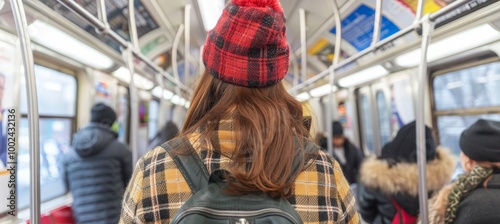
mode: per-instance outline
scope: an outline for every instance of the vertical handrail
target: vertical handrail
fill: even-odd
[[[30,188],[30,217],[31,223],[38,224],[40,223],[40,169],[39,138],[38,134],[39,130],[38,121],[39,123],[38,105],[36,87],[36,81],[34,69],[34,63],[30,38],[28,34],[27,24],[25,11],[21,0],[11,0],[11,6],[19,38],[19,42],[21,49],[22,56],[25,72],[27,101],[28,105],[28,115],[30,131],[29,133],[30,139],[30,179],[31,183]]]
[[[333,145],[332,141],[333,133],[333,128],[332,124],[333,120],[333,107],[336,102],[333,95],[333,88],[335,77],[336,70],[332,69],[329,69],[330,73],[329,74],[329,81],[330,93],[328,94],[329,100],[327,107],[327,129],[328,135],[327,139],[328,145],[328,152],[333,152]],[[342,41],[341,18],[340,11],[336,0],[333,0],[333,8],[335,19],[335,29],[336,33],[335,38],[334,55],[332,63],[332,68],[338,65],[339,60],[341,52],[341,39]]]
[[[181,24],[175,36],[172,49],[172,64],[174,76],[175,80],[180,83],[180,79],[179,74],[177,60],[178,54],[177,54],[181,36],[183,32],[184,26],[185,25]],[[180,90],[176,85],[176,93],[180,98]]]
[[[184,80],[186,84],[189,79],[190,75],[189,67],[190,49],[190,24],[191,8],[192,8],[190,4],[189,4],[185,6],[185,19],[184,23],[185,27],[184,32],[185,41],[184,46]]]
[[[419,85],[418,92],[418,96],[416,116],[416,128],[417,150],[418,180],[420,218],[422,223],[427,224],[428,222],[428,195],[427,191],[426,154],[425,129],[425,92],[427,88],[427,55],[432,33],[434,28],[434,23],[429,20],[429,16],[426,15],[422,24],[423,34],[422,32],[421,53],[421,61],[418,68]]]
[[[97,4],[97,7],[98,19],[103,23],[105,31],[110,29],[110,26],[107,19],[107,14],[106,9],[105,0],[99,0]]]
[[[160,88],[161,88],[161,94],[160,99],[159,110],[162,111],[165,106],[165,103],[166,99],[164,98],[165,90],[166,90],[165,83],[161,74],[157,73],[156,78]],[[159,115],[160,115],[162,119],[159,119],[157,120],[162,122],[159,124],[163,124],[166,122],[166,118],[164,113],[160,113]],[[158,131],[157,129],[156,131]]]
[[[138,106],[139,102],[138,99],[138,95],[135,84],[134,50],[139,51],[139,44],[138,39],[136,22],[135,15],[135,6],[134,4],[135,0],[128,0],[128,10],[129,18],[128,22],[129,32],[131,43],[125,50],[126,58],[125,58],[130,74],[130,81],[129,85],[130,91],[129,99],[130,99],[131,110],[131,114],[130,149],[132,150],[132,154],[133,164],[135,164],[138,159],[138,147],[137,142],[138,134],[139,123],[138,125],[139,113],[138,115],[139,110]]]
[[[138,113],[138,106],[137,93],[134,76],[135,76],[134,56],[132,50],[132,46],[127,47],[129,48],[122,49],[122,56],[128,68],[130,75],[129,90],[130,112],[131,124],[130,130],[130,134],[131,138],[129,143],[132,154],[133,164],[135,164],[138,160],[137,135],[138,123],[139,116]]]
[[[297,61],[297,56],[296,58],[295,54],[292,53],[290,54],[291,64],[293,68],[294,79],[293,80],[293,85],[298,85],[299,79],[299,69]],[[289,48],[292,49],[291,45],[289,45]]]
[[[372,43],[371,42],[372,47],[375,47],[380,38],[380,30],[382,14],[382,0],[377,0],[376,3],[375,13],[374,24],[374,29]]]
[[[425,4],[425,0],[418,0],[416,13],[415,22],[413,23],[417,24],[421,19],[423,15],[424,6]]]
[[[135,10],[134,1],[136,0],[129,0],[128,2],[129,22],[129,32],[130,38],[133,48],[134,49],[138,50],[139,49],[139,45],[137,31],[135,16]]]
[[[301,76],[302,80],[306,80],[307,78],[307,47],[306,24],[305,11],[303,8],[299,9],[300,23],[300,32],[301,52]]]

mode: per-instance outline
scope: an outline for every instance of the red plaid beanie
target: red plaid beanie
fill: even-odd
[[[289,63],[289,47],[286,38],[286,34],[285,19],[283,10],[278,0],[231,0],[226,6],[214,29],[209,32],[204,47],[202,56],[205,67],[214,77],[224,82],[230,83],[235,85],[249,87],[266,87],[274,85],[284,78],[288,71]]]

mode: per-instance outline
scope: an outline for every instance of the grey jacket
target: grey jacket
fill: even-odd
[[[94,123],[93,123],[75,133],[73,137],[72,148],[70,152],[66,154],[62,162],[62,166],[63,178],[67,188],[71,191],[73,198],[73,210],[75,219],[77,223],[117,223],[120,215],[122,197],[132,173],[132,154],[126,145],[117,141],[117,134],[108,127]]]

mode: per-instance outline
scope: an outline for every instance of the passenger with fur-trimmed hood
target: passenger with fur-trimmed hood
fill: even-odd
[[[411,122],[401,128],[394,139],[383,147],[381,155],[377,157],[373,156],[366,159],[363,163],[360,170],[359,211],[364,220],[370,223],[381,224],[392,223],[395,218],[399,223],[403,223],[404,215],[408,215],[416,220],[419,213],[418,188],[417,148],[416,143],[416,131],[415,122]],[[453,172],[457,162],[447,149],[440,146],[436,147],[432,135],[432,130],[426,126],[425,129],[427,169],[427,185],[429,196],[434,192],[438,191],[450,181]],[[396,205],[405,212],[397,212]]]

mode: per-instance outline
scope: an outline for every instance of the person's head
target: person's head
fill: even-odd
[[[91,122],[111,127],[111,125],[115,122],[116,118],[116,115],[113,109],[103,103],[96,103],[91,109]]]
[[[400,129],[394,139],[383,147],[381,154],[378,158],[384,159],[392,163],[406,162],[407,163],[417,163],[417,151],[416,130],[416,126],[415,121],[408,124],[407,124]],[[425,138],[426,160],[429,161],[434,160],[437,156],[436,149],[436,145],[433,138],[432,134],[432,130],[427,126],[425,126]]]
[[[176,124],[172,121],[168,121],[162,128],[158,134],[158,138],[160,138],[160,142],[165,142],[175,137],[179,132],[179,130]]]
[[[315,141],[321,148],[321,150],[326,151],[327,149],[327,139],[323,133],[319,132],[320,133],[317,133],[315,137]]]
[[[343,132],[343,128],[342,124],[338,121],[334,121],[332,124],[332,143],[334,147],[343,147],[345,142],[345,137]]]
[[[483,119],[480,119],[462,132],[459,143],[462,151],[460,157],[462,166],[469,173],[474,167],[479,165],[488,168],[500,168],[500,121],[496,121]]]
[[[194,92],[180,137],[199,131],[202,142],[213,142],[218,140],[219,125],[225,125],[224,120],[231,120],[232,139],[234,140],[234,150],[231,156],[232,160],[240,164],[250,161],[244,174],[238,169],[230,170],[237,182],[228,181],[233,191],[239,193],[253,192],[260,190],[274,197],[291,195],[294,171],[290,168],[295,155],[294,142],[310,136],[304,125],[302,105],[288,93],[281,82],[288,71],[289,57],[289,47],[286,40],[285,20],[282,8],[277,0],[232,0],[226,6],[215,28],[209,32],[203,51],[203,59],[206,69],[202,75]]]

